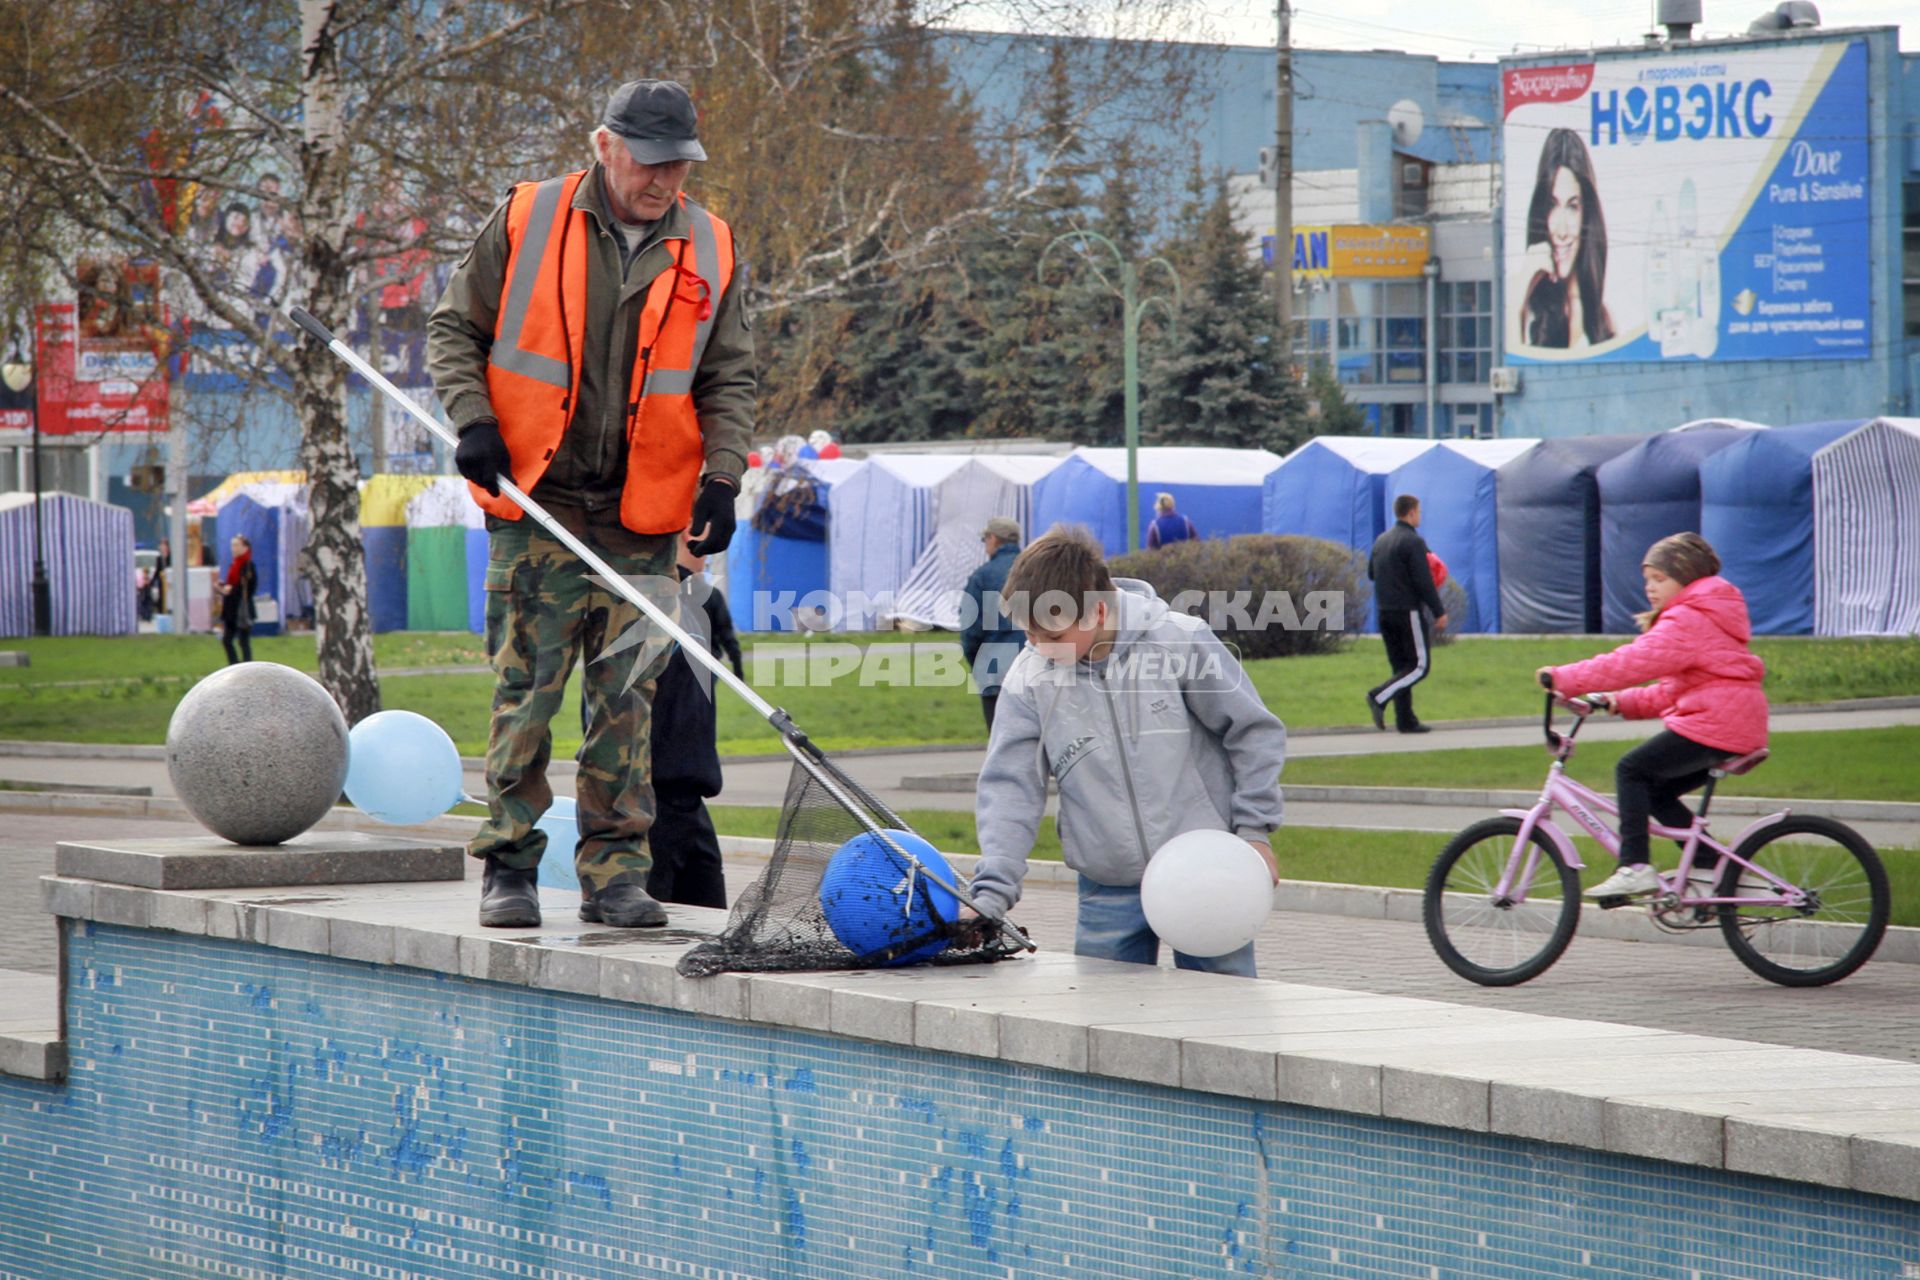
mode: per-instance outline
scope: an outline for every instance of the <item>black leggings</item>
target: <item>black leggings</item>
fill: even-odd
[[[1619,809],[1620,861],[1624,866],[1649,863],[1649,816],[1670,827],[1686,827],[1693,821],[1693,814],[1678,798],[1706,783],[1711,768],[1732,758],[1736,753],[1705,746],[1670,730],[1664,730],[1625,754],[1616,765],[1616,797]]]
[[[240,628],[232,619],[224,619],[222,625],[222,641],[225,648],[229,665],[252,661],[250,628]],[[238,643],[238,650],[236,653],[236,639]]]

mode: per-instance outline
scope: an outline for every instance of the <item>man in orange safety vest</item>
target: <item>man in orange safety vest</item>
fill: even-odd
[[[742,266],[730,227],[682,192],[693,163],[706,160],[691,96],[675,82],[642,79],[616,89],[592,138],[597,161],[585,171],[516,186],[482,229],[429,319],[429,368],[444,408],[460,434],[455,462],[487,515],[486,645],[496,678],[487,759],[488,819],[468,847],[485,864],[480,911],[482,925],[520,928],[540,924],[537,873],[547,838],[535,825],[551,803],[549,728],[576,660],[582,660],[582,743],[576,778],[581,919],[623,927],[662,926],[667,912],[646,892],[655,804],[651,783],[650,700],[668,652],[663,636],[636,645],[646,623],[637,608],[593,581],[584,563],[501,494],[500,479],[510,479],[623,576],[658,585],[656,597],[671,609],[678,535],[691,528],[695,554],[721,553],[730,541],[752,425],[756,380]]]

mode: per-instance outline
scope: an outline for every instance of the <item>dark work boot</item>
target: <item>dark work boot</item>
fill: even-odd
[[[537,885],[537,867],[518,869],[507,867],[491,856],[485,860],[479,918],[480,925],[490,927],[537,927],[542,921]]]
[[[624,883],[611,886],[583,899],[579,912],[580,920],[601,923],[620,928],[650,928],[667,925],[668,919],[666,909],[638,884]]]

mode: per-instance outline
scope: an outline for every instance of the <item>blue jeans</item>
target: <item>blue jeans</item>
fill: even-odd
[[[1075,953],[1080,956],[1146,965],[1157,965],[1160,941],[1149,925],[1142,909],[1138,886],[1103,886],[1081,875]],[[1174,951],[1177,968],[1246,977],[1257,977],[1254,949],[1252,943],[1222,956],[1196,957]]]

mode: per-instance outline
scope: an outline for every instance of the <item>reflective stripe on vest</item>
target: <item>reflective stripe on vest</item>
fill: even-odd
[[[641,395],[691,394],[695,370],[699,368],[711,334],[721,292],[731,283],[707,281],[710,294],[705,315],[697,323],[689,368],[683,369],[650,369],[642,389]],[[713,219],[704,208],[688,203],[696,267],[710,269],[720,261]]]
[[[532,298],[562,199],[578,181],[564,177],[543,181],[537,185],[523,243],[513,252],[513,273],[508,285],[490,361],[507,371],[564,389],[571,389],[571,372],[564,361],[522,349],[519,345]],[[563,216],[571,216],[570,208]]]

